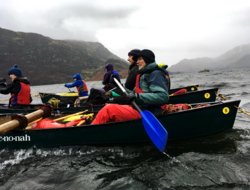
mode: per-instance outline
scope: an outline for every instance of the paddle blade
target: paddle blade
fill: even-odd
[[[152,113],[146,110],[145,111],[141,111],[140,113],[142,117],[143,124],[146,131],[149,136],[158,149],[162,152],[165,150],[168,138],[168,134],[166,130],[162,125]]]

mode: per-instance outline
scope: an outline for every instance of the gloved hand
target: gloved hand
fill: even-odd
[[[138,98],[138,94],[130,93],[129,93],[126,98],[126,100],[130,103],[137,98]]]
[[[0,87],[2,88],[6,87],[6,79],[4,78],[0,78]]]
[[[63,85],[68,88],[68,85],[67,84]]]

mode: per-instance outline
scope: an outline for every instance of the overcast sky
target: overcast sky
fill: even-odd
[[[237,46],[250,43],[250,0],[149,0],[90,0],[0,0],[0,27],[15,31],[38,33],[56,39],[72,39],[96,42],[100,42],[113,53],[126,60],[128,51],[134,48],[145,49],[151,49],[155,54],[157,63],[164,63],[170,66],[175,64],[184,59],[193,59],[199,57],[216,57]]]

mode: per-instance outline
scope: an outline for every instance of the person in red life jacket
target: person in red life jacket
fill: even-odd
[[[65,87],[69,88],[76,87],[78,92],[79,96],[88,96],[88,91],[86,83],[83,79],[82,81],[81,75],[77,73],[78,74],[75,74],[73,78],[74,78],[75,81],[71,84],[65,84]]]
[[[30,83],[27,79],[27,77],[24,77],[23,78],[21,69],[16,65],[14,65],[14,67],[9,70],[8,73],[8,74],[13,82],[9,84],[5,87],[0,89],[0,93],[4,94],[8,94],[11,93],[11,97],[9,102],[9,106],[10,104],[14,107],[23,107],[20,105],[30,105],[30,104],[32,101],[31,94],[30,96],[31,91],[30,87]]]
[[[125,88],[128,93],[127,100],[129,102],[135,100],[137,105],[141,106],[141,110],[148,110],[156,116],[161,114],[162,112],[161,106],[165,105],[169,100],[169,96],[167,88],[168,88],[168,80],[166,76],[166,70],[159,68],[155,61],[155,57],[154,53],[150,50],[145,49],[139,52],[138,57],[137,63],[138,67],[138,73],[135,87],[133,91],[131,91]],[[130,105],[107,104],[103,109],[101,109],[92,123],[93,124],[97,124],[110,122],[127,120],[141,118],[141,114]]]
[[[170,76],[167,70],[166,69],[168,68],[168,65],[166,65],[163,63],[159,63],[158,66],[166,70],[167,73],[166,78],[167,76],[169,84],[168,88],[168,92],[170,90],[171,86],[171,81]]]
[[[110,63],[109,63],[105,65],[106,71],[107,71],[104,76],[102,84],[105,85],[103,89],[106,91],[108,91],[116,87],[114,84],[110,83],[111,75],[114,74],[116,75],[119,82],[120,82],[120,80],[119,75],[117,71],[113,70],[113,65]]]

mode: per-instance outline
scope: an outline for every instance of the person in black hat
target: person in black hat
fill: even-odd
[[[130,64],[128,74],[128,76],[125,83],[125,87],[130,90],[133,90],[135,86],[136,77],[137,75],[138,67],[136,61],[137,63],[137,59],[138,53],[141,51],[138,49],[135,49],[131,50],[128,54],[128,60]]]
[[[129,64],[128,76],[125,83],[125,87],[130,90],[133,90],[135,86],[136,79],[138,68],[137,62],[137,58],[138,54],[140,51],[139,49],[133,49],[129,52],[128,53],[128,59],[127,59],[130,65]],[[122,96],[115,96],[113,100],[114,103],[127,103],[126,99]],[[116,93],[120,95],[122,95],[122,91],[118,88],[114,89],[116,90],[112,90]]]
[[[32,101],[32,99],[30,95],[31,90],[30,87],[30,83],[27,79],[27,78],[22,76],[22,72],[20,68],[19,69],[17,65],[13,65],[15,66],[9,70],[8,73],[12,81],[12,83],[8,84],[5,88],[1,88],[0,91],[0,93],[4,94],[8,94],[11,93],[11,97],[9,103],[10,104],[13,106],[25,105],[29,105]]]
[[[169,98],[168,89],[168,80],[166,76],[167,73],[166,70],[159,67],[158,66],[155,61],[155,57],[154,53],[150,50],[144,49],[138,53],[137,61],[138,69],[138,74],[136,78],[136,82],[135,87],[132,91],[126,89],[127,93],[129,93],[126,97],[127,101],[130,104],[135,99],[136,104],[142,106],[140,110],[147,110],[151,112],[156,116],[160,115],[162,112],[163,106],[168,103]],[[118,121],[141,118],[140,114],[137,110],[133,109],[131,105],[108,104],[103,108],[101,109],[92,123],[93,124],[97,124]],[[111,77],[115,77],[114,75]]]

